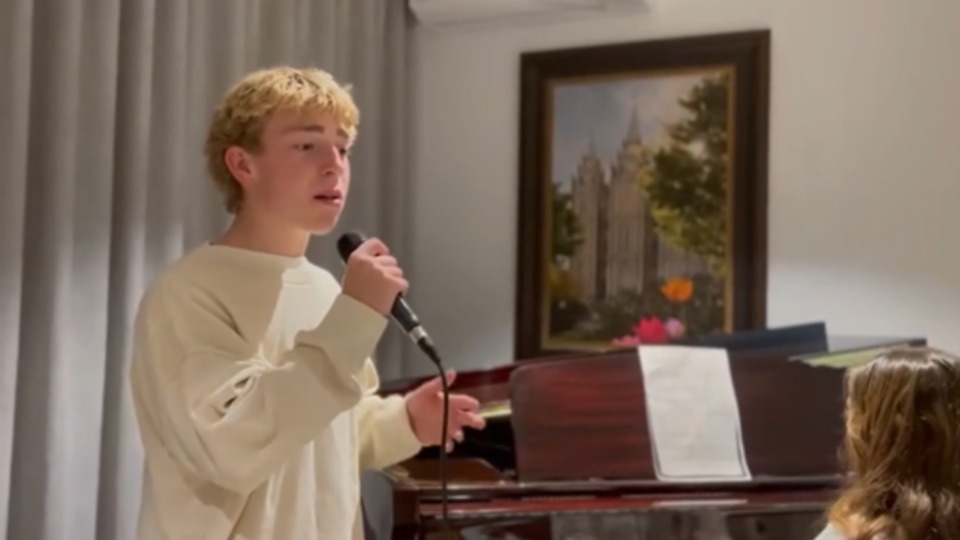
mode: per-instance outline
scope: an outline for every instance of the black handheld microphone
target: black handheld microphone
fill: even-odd
[[[412,341],[435,363],[440,362],[435,346],[414,312],[401,293],[394,302],[391,311],[392,318],[403,330]],[[346,263],[351,254],[367,239],[365,235],[357,231],[351,231],[343,234],[337,242],[337,248],[342,261]]]
[[[449,533],[448,508],[448,481],[446,467],[446,446],[448,438],[449,391],[445,371],[440,357],[432,341],[415,314],[401,294],[394,301],[391,311],[392,318],[437,367],[442,387],[443,409],[441,432],[440,455],[440,470],[442,501],[442,521],[444,532]],[[345,233],[338,239],[337,248],[342,261],[346,264],[350,256],[367,238],[363,233],[356,231],[350,231]]]

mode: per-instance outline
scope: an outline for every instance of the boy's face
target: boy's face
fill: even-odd
[[[340,217],[350,184],[349,137],[331,116],[321,113],[304,113],[288,110],[279,110],[270,116],[263,127],[260,148],[254,152],[246,152],[236,147],[228,151],[228,159],[235,176],[244,189],[244,208],[312,234],[326,234],[334,228]]]

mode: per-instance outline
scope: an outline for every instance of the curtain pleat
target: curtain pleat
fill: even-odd
[[[20,337],[22,322],[21,306],[26,296],[23,291],[25,262],[23,254],[27,236],[25,232],[27,185],[28,140],[30,132],[31,80],[33,45],[32,22],[34,18],[34,3],[29,0],[8,0],[0,3],[0,74],[5,76],[4,84],[0,84],[0,178],[3,187],[0,193],[0,427],[0,534],[8,529],[12,492],[14,441],[21,342]]]

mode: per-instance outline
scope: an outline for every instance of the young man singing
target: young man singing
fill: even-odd
[[[370,357],[387,324],[386,317],[396,296],[408,289],[402,271],[383,243],[373,238],[360,246],[347,261],[341,285],[330,273],[308,262],[304,254],[311,235],[329,233],[339,220],[350,186],[349,150],[356,136],[359,113],[347,89],[322,70],[279,68],[252,73],[230,90],[213,117],[206,146],[210,172],[235,220],[222,237],[185,255],[157,279],[144,296],[136,319],[131,385],[147,463],[138,540],[342,540],[363,538],[359,483],[360,469],[385,467],[414,455],[422,446],[439,444],[443,408],[438,378],[405,396],[384,399],[374,395],[380,380]],[[450,396],[449,434],[460,441],[463,428],[483,428],[476,401],[466,396]]]

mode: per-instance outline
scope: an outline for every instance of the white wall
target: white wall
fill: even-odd
[[[954,240],[957,220],[948,216],[960,206],[960,5],[957,0],[659,0],[654,13],[623,18],[436,32],[422,27],[417,34],[417,153],[414,160],[417,204],[412,300],[451,364],[464,369],[510,361],[512,353],[514,294],[518,142],[518,56],[520,51],[765,27],[773,29],[772,69],[768,321],[772,325],[825,319],[831,332],[848,334],[925,335],[937,345],[960,352],[960,247]]]

